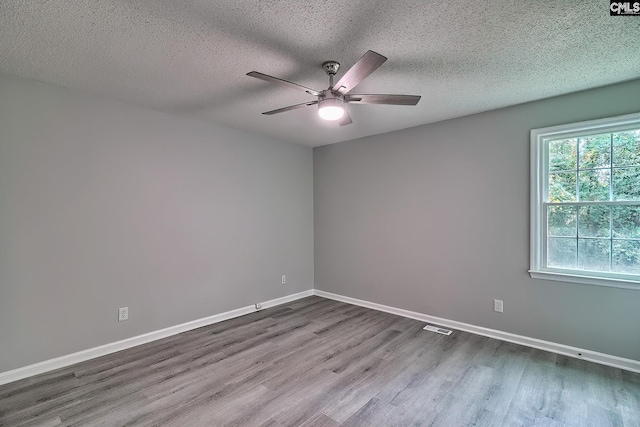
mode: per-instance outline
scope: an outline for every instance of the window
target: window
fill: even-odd
[[[532,130],[531,139],[531,277],[536,278],[636,289],[640,290],[640,113],[624,116]]]

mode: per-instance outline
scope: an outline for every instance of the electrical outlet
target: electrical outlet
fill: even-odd
[[[503,300],[494,299],[494,311],[502,313],[503,311]]]
[[[258,302],[259,303],[255,303],[255,308],[258,310],[262,309],[262,304]]]
[[[281,283],[284,284],[286,284],[286,275],[282,275],[281,279]]]
[[[118,309],[118,321],[124,321],[128,320],[128,307],[123,307]]]

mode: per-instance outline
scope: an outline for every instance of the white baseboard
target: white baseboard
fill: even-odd
[[[170,327],[85,350],[4,372],[0,373],[0,385],[5,384],[36,375],[102,356],[160,339],[241,316],[257,311],[253,305],[251,305]],[[313,295],[313,290],[306,291],[262,302],[263,309],[287,303],[299,299]]]
[[[327,292],[315,289],[294,294],[261,303],[264,309],[283,304],[313,295],[364,307],[450,328],[556,353],[634,372],[640,373],[640,361],[615,356],[505,332],[433,316]],[[257,311],[253,305],[251,305],[178,325],[85,350],[23,367],[13,370],[0,373],[0,385],[9,383],[102,356],[198,328],[234,318]]]
[[[542,340],[456,321],[384,305],[314,289],[313,294],[318,296],[372,309],[447,327],[522,345],[593,362],[638,373],[640,373],[640,361],[633,360],[588,350]]]

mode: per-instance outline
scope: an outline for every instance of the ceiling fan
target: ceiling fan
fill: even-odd
[[[387,60],[387,58],[373,51],[369,50],[346,72],[334,86],[333,80],[340,66],[338,61],[327,61],[322,64],[322,68],[329,77],[329,88],[319,91],[285,80],[251,70],[247,75],[272,83],[279,84],[291,88],[303,91],[318,98],[315,100],[265,112],[262,114],[271,115],[317,104],[320,117],[326,120],[337,121],[342,126],[352,123],[351,117],[343,106],[347,103],[360,104],[414,105],[419,102],[422,96],[410,95],[380,94],[350,94],[349,92]]]

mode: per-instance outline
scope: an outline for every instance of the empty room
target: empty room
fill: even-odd
[[[250,427],[531,426],[640,426],[640,3],[597,0],[489,1],[172,0],[17,0],[0,3],[0,426],[246,426]]]

